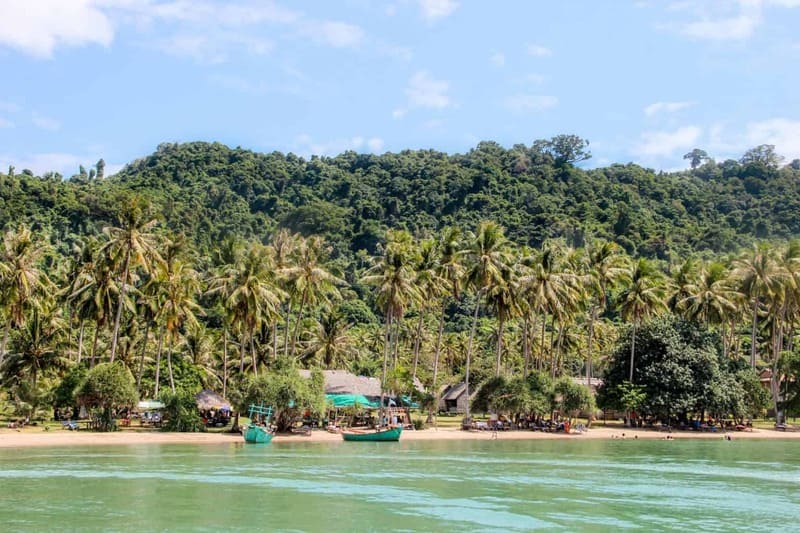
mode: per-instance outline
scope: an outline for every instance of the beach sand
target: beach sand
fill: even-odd
[[[52,447],[69,446],[161,444],[219,444],[243,442],[241,435],[226,433],[173,433],[154,430],[125,430],[108,433],[98,433],[84,430],[74,431],[52,428],[47,431],[40,427],[31,427],[21,430],[0,428],[0,448]],[[579,434],[547,433],[528,431],[464,431],[454,428],[407,430],[402,433],[401,441],[454,440],[515,440],[566,439],[582,440],[593,439],[664,439],[668,433],[648,430],[595,425],[585,433]],[[733,440],[744,439],[800,439],[800,432],[754,429],[753,431],[717,432],[695,432],[683,431],[670,433],[675,440],[690,439],[722,439],[729,434]],[[315,430],[308,436],[279,434],[273,439],[273,443],[310,442],[341,442],[341,436],[321,430]]]

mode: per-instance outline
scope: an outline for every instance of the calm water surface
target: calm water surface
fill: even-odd
[[[104,529],[122,531],[182,530],[345,531],[519,531],[541,529],[592,530],[644,529],[649,530],[758,531],[797,530],[800,513],[800,445],[795,441],[712,440],[504,441],[493,441],[369,443],[275,443],[267,445],[230,444],[215,446],[154,445],[14,450],[0,450],[0,522],[4,531]]]

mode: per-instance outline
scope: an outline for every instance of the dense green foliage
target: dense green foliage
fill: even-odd
[[[687,154],[692,171],[662,174],[630,164],[587,170],[574,166],[589,157],[587,142],[571,135],[508,149],[484,142],[466,154],[450,155],[429,151],[303,159],[290,154],[258,154],[217,144],[166,144],[107,179],[100,169],[63,180],[58,175],[0,174],[0,224],[4,229],[0,258],[0,378],[4,392],[19,411],[34,412],[49,403],[66,407],[77,385],[61,383],[71,368],[121,362],[142,398],[206,388],[219,390],[242,409],[252,400],[279,406],[278,425],[288,428],[305,410],[322,411],[318,391],[296,376],[296,369],[342,369],[383,379],[383,389],[409,393],[418,379],[432,392],[447,382],[491,383],[482,404],[507,411],[543,413],[559,398],[565,412],[586,408],[586,397],[558,378],[602,376],[608,367],[609,383],[644,387],[643,406],[654,414],[753,411],[761,388],[742,367],[771,371],[772,408],[779,409],[782,371],[794,376],[794,367],[782,365],[782,354],[793,349],[800,310],[800,240],[800,218],[799,163],[782,167],[771,146],[755,147],[737,161],[714,162],[701,150]],[[695,328],[656,326],[647,325],[657,316],[681,317]],[[77,397],[101,407],[91,394]]]
[[[718,416],[731,415],[741,418],[757,414],[756,410],[764,406],[748,404],[744,386],[736,378],[734,365],[723,357],[718,336],[701,330],[697,324],[670,317],[664,317],[649,322],[638,332],[634,356],[635,362],[633,381],[639,389],[632,389],[628,380],[630,373],[630,346],[633,335],[626,335],[617,346],[606,374],[604,384],[599,390],[599,402],[602,407],[631,410],[638,409],[643,417],[654,417],[666,422],[674,417],[685,422],[697,414],[708,413]],[[636,392],[643,395],[631,401]],[[752,370],[747,370],[751,375],[756,376]]]
[[[297,369],[287,362],[282,362],[269,374],[249,379],[244,383],[242,388],[243,392],[239,407],[239,412],[246,413],[250,404],[272,406],[274,410],[272,422],[278,432],[284,432],[290,430],[297,422],[301,420],[306,412],[318,416],[324,414],[325,408],[324,386],[322,373],[317,370],[311,373],[310,379],[302,378]]]
[[[179,390],[174,393],[168,391],[161,394],[160,399],[165,405],[163,412],[164,421],[162,425],[162,431],[189,432],[204,432],[206,429],[198,410],[195,395],[187,390]]]
[[[618,242],[631,254],[671,259],[697,251],[730,252],[753,239],[784,238],[800,235],[798,172],[791,164],[780,169],[773,158],[754,155],[718,163],[708,159],[688,172],[662,173],[631,164],[584,170],[570,164],[584,159],[582,139],[556,139],[508,148],[484,141],[467,153],[451,155],[426,149],[374,155],[346,152],[336,157],[303,158],[277,152],[262,154],[214,143],[161,144],[156,152],[131,163],[115,176],[103,179],[78,174],[65,181],[58,175],[0,174],[0,228],[23,221],[33,226],[51,229],[60,242],[98,230],[114,222],[119,196],[130,191],[145,196],[157,206],[158,215],[172,233],[188,235],[202,253],[211,252],[219,242],[230,236],[262,239],[282,226],[305,235],[322,234],[334,246],[335,254],[352,260],[358,249],[374,254],[386,228],[405,228],[414,233],[429,233],[450,225],[473,227],[480,219],[493,219],[506,228],[508,236],[516,243],[539,247],[547,238],[564,237],[571,245],[582,246],[588,235]]]
[[[97,429],[104,431],[114,429],[114,418],[116,410],[122,408],[132,408],[137,401],[138,397],[133,377],[129,370],[121,363],[100,363],[89,371],[77,395],[82,404],[88,407],[99,411],[99,425]]]

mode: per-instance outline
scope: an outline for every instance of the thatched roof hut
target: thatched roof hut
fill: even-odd
[[[202,411],[215,410],[231,410],[231,404],[219,394],[210,390],[204,390],[196,395],[196,400],[198,408]]]
[[[359,376],[343,370],[323,370],[324,382],[324,390],[325,394],[353,394],[367,396],[381,396],[381,391],[380,380],[372,377]],[[306,370],[300,370],[300,375],[306,378],[310,377],[312,371]]]

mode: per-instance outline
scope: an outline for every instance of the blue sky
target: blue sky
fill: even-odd
[[[614,1],[579,0],[559,2],[452,0],[355,0],[294,2],[262,0],[4,0],[0,5],[0,67],[5,75],[0,88],[0,167],[29,168],[39,173],[53,169],[67,176],[103,157],[110,171],[153,151],[160,142],[217,141],[254,150],[334,155],[348,149],[370,153],[431,148],[452,153],[467,151],[483,139],[510,147],[563,133],[576,134],[591,141],[592,166],[631,162],[666,171],[687,167],[682,155],[697,146],[718,160],[736,158],[753,145],[774,144],[787,161],[800,157],[800,33],[800,0]]]

